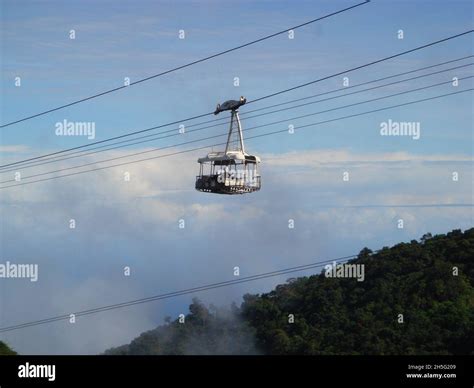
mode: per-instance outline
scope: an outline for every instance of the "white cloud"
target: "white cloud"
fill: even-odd
[[[331,150],[293,151],[288,153],[275,155],[276,154],[266,154],[262,155],[263,159],[275,166],[302,166],[307,167],[318,166],[323,164],[363,163],[367,164],[374,163],[378,164],[382,163],[395,162],[448,162],[450,161],[457,162],[461,161],[466,162],[470,162],[474,161],[473,156],[453,154],[431,154],[427,155],[419,154],[411,154],[405,151],[392,152],[359,153],[348,150],[335,149]]]

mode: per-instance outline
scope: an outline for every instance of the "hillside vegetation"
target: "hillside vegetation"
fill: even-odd
[[[11,349],[8,345],[1,341],[0,342],[0,355],[16,355],[17,353]]]

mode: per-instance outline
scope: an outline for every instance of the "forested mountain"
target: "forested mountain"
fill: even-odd
[[[184,323],[168,319],[165,324],[143,334],[127,345],[107,350],[106,354],[320,354],[474,354],[474,228],[464,232],[455,230],[445,235],[425,235],[420,240],[403,243],[374,252],[366,248],[349,264],[363,264],[365,275],[363,281],[352,278],[327,277],[325,271],[315,275],[291,280],[262,295],[245,295],[240,307],[232,306],[227,310],[206,307],[195,298]]]

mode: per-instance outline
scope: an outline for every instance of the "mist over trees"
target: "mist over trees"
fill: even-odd
[[[246,355],[259,354],[254,344],[254,330],[245,322],[241,319],[239,309],[233,304],[229,309],[217,308],[212,305],[207,307],[195,298],[189,308],[189,312],[184,319],[184,323],[180,323],[180,318],[174,321],[166,317],[167,323],[153,330],[143,333],[129,344],[108,350],[105,354],[123,354],[138,355],[142,354],[165,355],[191,355],[195,354],[204,355],[218,354],[225,355]]]

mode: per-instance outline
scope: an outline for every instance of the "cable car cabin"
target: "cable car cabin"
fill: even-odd
[[[249,155],[245,152],[241,125],[237,109],[247,101],[242,96],[239,101],[231,100],[225,102],[221,105],[217,105],[215,115],[226,110],[231,110],[231,121],[225,151],[223,152],[211,152],[206,156],[197,160],[200,165],[199,175],[196,178],[195,188],[199,191],[220,194],[244,194],[260,190],[261,186],[261,181],[258,166],[261,160],[258,156]]]
[[[260,176],[258,170],[258,165],[260,162],[260,157],[249,155],[239,151],[231,151],[226,153],[222,152],[210,153],[205,157],[198,159],[200,166],[200,170],[199,174],[196,178],[196,189],[200,191],[221,194],[241,194],[253,192],[259,190],[261,186]]]

